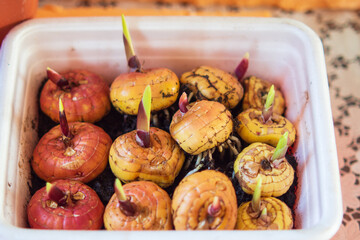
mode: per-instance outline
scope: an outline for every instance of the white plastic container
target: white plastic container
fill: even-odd
[[[176,17],[127,17],[136,51],[145,67],[165,66],[180,74],[199,65],[210,64],[232,73],[245,52],[250,52],[250,67],[247,75],[255,75],[273,82],[280,86],[285,94],[287,105],[286,117],[296,124],[298,136],[296,151],[298,162],[298,188],[297,193],[295,230],[279,231],[204,231],[182,232],[169,231],[157,232],[63,231],[33,230],[26,227],[26,207],[29,199],[30,169],[29,161],[37,141],[37,93],[41,82],[46,74],[45,70],[48,65],[58,71],[76,68],[85,68],[101,74],[110,84],[119,73],[127,71],[126,59],[123,48],[121,18],[85,18],[45,19],[28,21],[15,28],[8,36],[2,46],[0,60],[0,117],[0,238],[9,239],[138,239],[237,239],[328,239],[337,232],[342,218],[342,206],[338,165],[325,64],[321,42],[314,32],[302,23],[287,19],[256,18]]]

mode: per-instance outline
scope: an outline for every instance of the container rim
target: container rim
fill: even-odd
[[[248,29],[255,25],[264,24],[280,27],[288,26],[303,32],[313,47],[320,79],[322,87],[321,92],[325,96],[322,107],[326,110],[322,117],[325,121],[324,128],[328,129],[329,136],[324,144],[331,149],[328,167],[331,172],[320,181],[327,181],[331,178],[331,186],[321,192],[331,196],[330,202],[336,205],[339,209],[322,213],[322,218],[320,223],[308,229],[287,230],[285,235],[280,236],[278,231],[266,231],[266,236],[270,238],[285,239],[319,239],[320,234],[326,239],[335,234],[341,223],[342,217],[342,205],[339,174],[334,131],[331,113],[329,90],[327,82],[326,68],[322,44],[320,38],[310,27],[299,21],[287,18],[235,17],[204,17],[200,16],[168,17],[151,16],[141,17],[127,16],[129,24],[135,21],[142,22],[145,27],[154,22],[170,22],[181,21],[188,24],[187,29],[196,28],[201,24],[210,22],[215,24],[206,24],[205,30],[223,29],[223,25],[214,23],[228,23],[227,29],[235,30],[239,28]],[[24,22],[12,29],[4,40],[0,52],[0,88],[2,92],[0,100],[9,99],[8,104],[0,106],[0,119],[2,132],[8,140],[11,135],[11,121],[7,120],[13,115],[12,102],[15,83],[4,83],[6,76],[14,80],[16,72],[12,63],[16,63],[18,57],[13,54],[17,43],[30,34],[34,34],[38,31],[49,30],[55,31],[59,29],[80,27],[84,30],[98,29],[100,25],[102,30],[121,30],[121,17],[71,17],[69,18],[33,19]],[[114,237],[115,232],[101,231],[62,231],[62,234],[53,234],[53,231],[41,230],[42,234],[38,235],[38,230],[16,227],[0,220],[0,238],[13,239],[23,239],[32,236],[57,239],[68,237],[78,237],[82,238],[93,237]],[[157,238],[166,239],[175,231],[165,232],[122,232],[124,238],[148,237],[155,233]],[[9,142],[0,140],[0,149],[4,154],[4,156],[8,156]],[[221,231],[221,236],[231,239],[237,238],[236,231]],[[3,181],[6,176],[6,167],[0,169],[0,174],[3,178],[0,183],[0,190],[6,188],[6,181]],[[200,232],[183,232],[183,236],[191,238],[201,237]],[[243,236],[254,238],[260,231],[242,232]],[[219,233],[212,232],[210,236],[215,239],[220,236]],[[5,161],[0,160],[1,166],[7,166]],[[104,27],[104,23],[113,23],[108,25]],[[9,87],[6,92],[3,86]],[[155,25],[151,29],[158,29]],[[15,230],[16,234],[9,234]]]

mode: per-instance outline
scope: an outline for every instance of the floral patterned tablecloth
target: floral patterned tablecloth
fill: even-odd
[[[280,11],[273,14],[276,16],[293,18],[302,21],[312,28],[321,38],[324,46],[330,93],[338,156],[341,179],[344,215],[341,227],[333,239],[360,239],[360,187],[359,183],[360,179],[360,124],[359,120],[360,116],[360,12],[328,11],[312,11],[305,13],[287,13]]]
[[[266,9],[275,17],[285,17],[295,19],[301,21],[309,26],[319,35],[322,40],[324,47],[330,92],[338,155],[341,180],[344,213],[341,227],[333,239],[349,239],[353,240],[360,239],[360,144],[360,43],[360,11],[340,11],[318,10],[303,12],[297,12],[285,11],[278,9]],[[94,6],[111,7],[136,7],[137,5],[131,1],[68,0],[64,1],[56,0],[39,0],[40,7],[46,4],[57,4],[66,7],[72,7],[83,6],[90,7]],[[186,8],[196,12],[196,7],[182,4],[175,5],[158,3],[152,4],[141,5],[141,7],[149,7]],[[245,10],[234,7],[216,7],[217,12],[218,10],[233,12]]]

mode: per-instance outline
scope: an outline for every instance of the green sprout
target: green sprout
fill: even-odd
[[[119,203],[119,207],[122,213],[126,215],[127,216],[134,216],[136,211],[136,205],[129,200],[131,199],[127,197],[125,193],[122,185],[120,180],[117,178],[116,177],[114,184],[115,193]]]
[[[287,151],[288,147],[287,141],[288,139],[288,132],[285,132],[280,138],[273,154],[271,160],[276,160],[284,157]]]
[[[138,111],[137,120],[137,127],[136,140],[139,145],[146,148],[150,146],[150,128],[151,106],[151,88],[148,84],[144,91],[142,99],[140,102]]]
[[[252,209],[254,212],[258,212],[260,211],[261,203],[261,194],[262,178],[259,176],[257,180],[257,182],[253,195],[251,205]]]
[[[271,118],[273,111],[273,106],[275,95],[274,85],[272,85],[268,93],[264,107],[262,112],[262,116],[265,124]]]
[[[126,201],[127,199],[127,198],[122,185],[120,180],[117,178],[116,177],[114,185],[115,193],[119,201]]]
[[[127,59],[128,65],[130,68],[136,69],[141,71],[141,66],[140,62],[135,53],[135,51],[132,42],[129,30],[128,29],[127,24],[125,18],[125,17],[122,13],[122,20],[123,34],[123,38],[126,55]]]
[[[269,221],[268,220],[267,213],[267,208],[265,207],[261,212],[260,216],[258,217],[261,219],[265,222]]]

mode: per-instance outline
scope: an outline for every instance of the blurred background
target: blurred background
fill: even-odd
[[[344,214],[342,225],[333,239],[360,239],[360,126],[359,122],[360,112],[360,0],[139,0],[135,1],[123,0],[0,0],[0,43],[11,28],[25,20],[33,18],[65,17],[106,16],[119,16],[123,13],[128,16],[151,15],[166,16],[170,15],[181,16],[227,16],[250,17],[278,17],[291,18],[305,23],[317,33],[321,39],[324,47],[330,92],[341,178]]]

